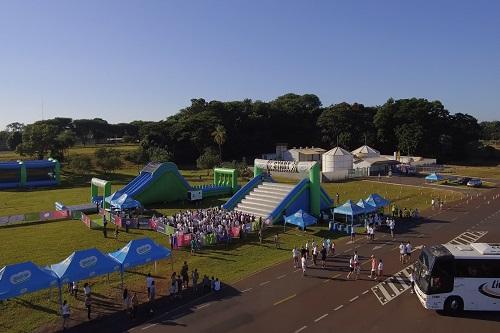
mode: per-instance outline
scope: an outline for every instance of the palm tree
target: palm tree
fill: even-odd
[[[222,158],[222,145],[225,143],[226,139],[226,131],[224,127],[225,126],[218,124],[215,129],[211,134],[213,138],[215,143],[219,146],[219,153],[221,160]]]

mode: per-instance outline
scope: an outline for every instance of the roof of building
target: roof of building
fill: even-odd
[[[390,160],[384,157],[368,157],[366,158],[360,158],[354,161],[354,164],[358,164],[364,162],[370,165],[372,165],[379,164],[377,165],[386,164],[390,164],[388,165],[396,164],[400,164],[400,162],[394,160]]]
[[[352,155],[350,152],[342,148],[337,146],[330,150],[324,153],[324,155],[333,155],[337,156]]]
[[[321,148],[315,147],[308,147],[302,148],[302,147],[300,148],[295,148],[288,150],[290,151],[294,151],[298,152],[302,154],[308,155],[319,154],[323,154],[326,150]]]
[[[364,145],[360,147],[353,151],[352,152],[353,155],[380,155],[380,152],[366,145]]]

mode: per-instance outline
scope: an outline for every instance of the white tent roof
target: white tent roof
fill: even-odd
[[[339,156],[352,155],[350,152],[342,148],[337,146],[323,154],[326,155],[332,155]]]
[[[380,152],[366,145],[364,145],[360,147],[353,151],[352,152],[353,155],[380,155]]]

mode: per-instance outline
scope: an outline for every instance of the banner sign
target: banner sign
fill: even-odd
[[[90,230],[92,223],[92,221],[91,221],[90,217],[89,217],[83,213],[81,215],[81,220]]]
[[[7,225],[9,222],[9,217],[7,216],[2,216],[4,217],[0,217],[0,226],[5,225]]]

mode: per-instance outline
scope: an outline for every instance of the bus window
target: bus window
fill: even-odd
[[[436,260],[432,268],[430,283],[429,294],[446,293],[453,291],[454,281],[454,262],[453,258],[446,257],[436,258]]]

